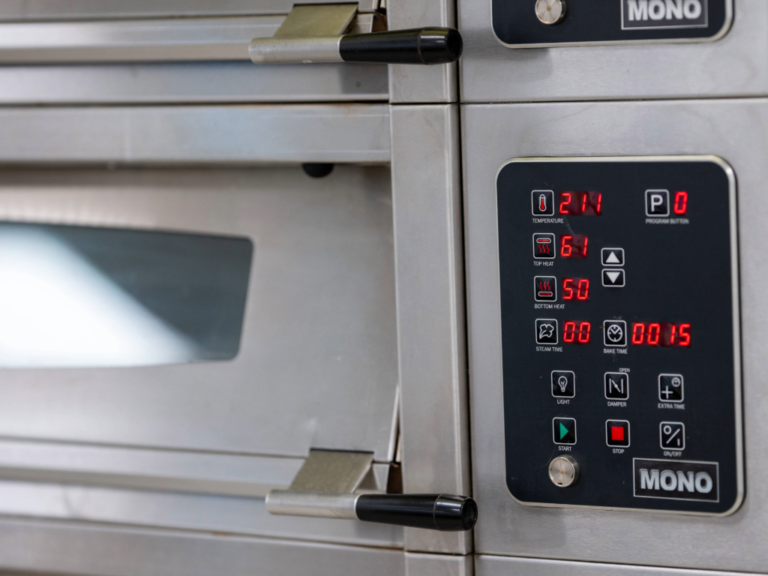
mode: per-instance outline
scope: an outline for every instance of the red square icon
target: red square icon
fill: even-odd
[[[606,423],[606,442],[608,446],[625,448],[630,446],[630,425],[628,421],[618,420],[608,420]]]

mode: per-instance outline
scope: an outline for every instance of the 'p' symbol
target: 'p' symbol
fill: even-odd
[[[669,215],[669,190],[646,190],[646,215],[653,217],[663,217]]]

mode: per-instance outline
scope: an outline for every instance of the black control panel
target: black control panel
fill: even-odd
[[[724,161],[711,157],[661,158],[521,159],[509,162],[498,172],[497,185],[507,484],[512,496],[524,503],[725,514],[737,509],[743,497],[735,177]]]
[[[496,37],[506,45],[524,47],[528,46],[579,45],[628,42],[699,41],[716,39],[727,33],[733,18],[732,0],[563,0],[492,0],[492,25]]]

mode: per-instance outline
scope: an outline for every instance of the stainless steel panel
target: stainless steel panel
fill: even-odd
[[[467,230],[474,487],[481,513],[476,530],[476,546],[481,553],[742,571],[768,571],[768,549],[764,542],[768,529],[768,486],[761,480],[768,472],[768,464],[762,456],[761,441],[768,433],[764,414],[768,406],[768,392],[763,384],[762,369],[768,343],[768,305],[762,296],[768,265],[761,239],[768,212],[768,197],[764,194],[768,148],[764,135],[768,127],[768,99],[703,101],[482,106],[464,106],[466,218]],[[602,155],[681,155],[717,154],[732,165],[737,179],[742,305],[742,334],[747,493],[743,506],[727,519],[657,514],[525,507],[515,503],[505,487],[498,263],[495,200],[495,177],[500,166],[512,157]]]
[[[583,99],[668,98],[700,96],[768,95],[768,4],[763,0],[735,0],[735,19],[731,30],[722,40],[709,43],[631,45],[593,47],[529,49],[512,49],[502,46],[492,33],[490,0],[459,0],[459,19],[465,44],[461,75],[461,91],[463,100],[468,102],[515,101],[549,101]]]
[[[168,61],[248,60],[248,46],[253,38],[270,38],[285,18],[275,17],[145,20],[83,22],[71,23],[0,24],[0,63],[109,62]]]
[[[185,107],[13,109],[0,109],[0,163],[108,163],[173,164],[339,162],[386,163],[390,160],[388,107],[383,105],[347,105],[341,106],[304,105],[291,106]]]
[[[255,40],[266,41],[274,36],[295,33],[303,30],[291,21],[291,17],[271,16],[267,17],[161,19],[155,20],[97,21],[41,23],[0,23],[0,63],[5,64],[177,61],[257,61],[249,55],[249,45]],[[364,33],[372,31],[373,15],[360,16],[350,25],[356,14],[355,6],[342,5],[340,25],[333,28],[336,37],[350,27],[352,33]],[[300,22],[303,12],[323,23],[324,14],[314,14],[318,7],[299,12]],[[342,61],[338,55],[335,61]]]
[[[287,488],[305,461],[301,458],[269,457],[160,450],[6,440],[0,440],[0,480],[22,480],[157,490],[168,490],[238,496],[263,497],[272,489]]]
[[[405,576],[403,551],[320,544],[271,539],[246,538],[221,535],[193,535],[182,532],[149,531],[75,525],[66,527],[57,523],[7,521],[0,523],[0,556],[5,569],[90,576],[209,576],[213,574],[232,576],[282,576],[298,574],[311,574],[315,576]]]
[[[396,103],[444,103],[457,101],[458,78],[458,64],[452,64],[426,67],[422,66],[394,65],[389,66],[391,102]],[[387,8],[388,26],[390,30],[405,29],[427,26],[456,27],[455,4],[453,0],[388,0]]]
[[[565,574],[572,576],[719,576],[737,576],[737,573],[730,572],[670,569],[655,567],[643,567],[612,564],[606,564],[556,561],[520,558],[507,558],[491,556],[478,556],[476,560],[476,575],[481,576],[561,576]]]
[[[271,489],[288,489],[305,461],[301,458],[254,456],[177,451],[7,440],[0,440],[0,478],[5,480],[47,482],[100,486],[252,497],[264,497]],[[366,488],[385,492],[390,468],[390,464],[374,464],[370,482]]]
[[[403,529],[399,527],[368,523],[352,520],[274,516],[267,512],[264,499],[187,493],[160,492],[144,489],[135,490],[78,486],[79,485],[0,480],[0,515],[69,521],[68,525],[75,529],[75,523],[100,523],[104,525],[143,526],[149,528],[178,529],[208,533],[252,535],[392,548],[403,548]],[[0,566],[7,566],[0,541]]]
[[[474,557],[470,555],[468,556],[455,556],[449,555],[427,554],[405,553],[406,576],[474,576]]]
[[[171,16],[186,16],[261,15],[287,14],[295,3],[294,0],[218,0],[214,3],[207,0],[4,0],[0,9],[0,20],[18,21],[37,20],[136,18]],[[379,0],[361,0],[357,3],[360,10],[369,12],[378,8]],[[329,0],[302,0],[301,4],[326,4]]]
[[[339,166],[325,179],[310,179],[300,169],[184,170],[100,170],[0,171],[0,220],[161,229],[248,236],[254,241],[255,251],[240,353],[232,362],[115,369],[3,370],[0,382],[0,434],[5,437],[213,451],[248,454],[305,457],[310,447],[374,452],[377,461],[390,461],[394,452],[393,430],[398,385],[391,195],[388,169]],[[171,134],[181,142],[198,142],[205,153],[204,133],[182,130]],[[207,127],[217,125],[215,114]],[[60,134],[60,151],[66,139]]]
[[[107,65],[14,66],[0,67],[0,104],[80,104],[84,103],[245,102],[260,102],[387,101],[389,92],[387,66],[366,64],[316,65],[307,66],[287,65],[258,66],[249,62],[190,63],[162,63]]]
[[[470,495],[464,305],[458,111],[456,106],[392,106],[393,157],[392,162],[394,206],[400,376],[402,389],[401,427],[404,489],[406,493],[446,493]],[[406,529],[406,548],[415,551],[466,553],[472,549],[469,533],[446,533]]]

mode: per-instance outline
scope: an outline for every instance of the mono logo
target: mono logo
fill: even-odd
[[[622,0],[622,29],[672,28],[703,27],[708,26],[708,11],[707,0]]]
[[[640,497],[719,502],[718,469],[718,463],[683,461],[634,459],[634,497]]]

